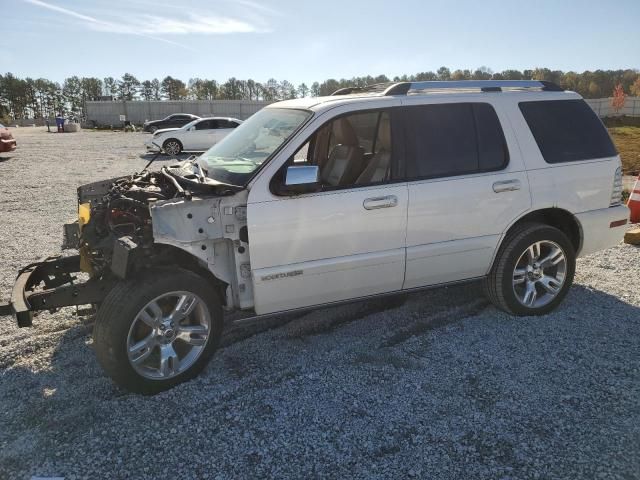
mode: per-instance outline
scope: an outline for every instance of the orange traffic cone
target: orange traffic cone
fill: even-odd
[[[627,205],[630,210],[630,223],[640,223],[640,175],[639,175],[631,192]]]

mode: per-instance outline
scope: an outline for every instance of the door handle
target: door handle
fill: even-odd
[[[377,197],[368,198],[364,200],[363,205],[366,210],[371,210],[383,208],[388,208],[397,206],[398,200],[395,195],[391,195],[387,196]]]
[[[501,181],[493,183],[493,192],[497,193],[520,190],[521,186],[521,182],[517,179],[511,180]]]

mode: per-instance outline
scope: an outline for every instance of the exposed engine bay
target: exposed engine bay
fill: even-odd
[[[152,254],[154,240],[150,207],[157,203],[173,199],[180,199],[190,202],[194,196],[207,195],[225,196],[234,194],[238,187],[213,182],[200,172],[196,162],[188,161],[164,167],[159,171],[145,171],[128,176],[81,186],[78,191],[79,217],[77,245],[71,242],[65,246],[79,249],[81,258],[81,268],[93,275],[100,275],[110,269],[119,276],[124,278],[126,271],[119,269],[120,265],[114,257],[114,250],[121,246],[128,250],[136,249],[136,258],[139,259]]]
[[[79,193],[80,215],[82,223],[82,205],[86,205],[86,200],[90,200],[90,212],[88,222],[80,227],[78,247],[85,267],[91,274],[99,274],[111,265],[114,245],[117,238],[127,237],[142,249],[149,248],[153,243],[153,238],[149,205],[160,200],[165,200],[185,195],[184,190],[180,191],[175,183],[162,172],[147,172],[115,180],[107,192],[100,198],[94,198],[99,192],[90,190],[91,186],[81,187]],[[94,199],[86,199],[86,193],[90,194]]]

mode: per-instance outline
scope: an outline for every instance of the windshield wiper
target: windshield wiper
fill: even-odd
[[[173,167],[162,167],[163,173],[170,175],[177,181],[182,182],[185,188],[197,188],[196,185],[200,186],[213,188],[218,195],[229,195],[234,193],[243,189],[244,187],[236,185],[224,183],[209,177],[204,173],[204,169],[196,161],[186,165],[182,162],[182,167],[177,168]],[[188,165],[195,168],[189,169]],[[192,187],[188,187],[188,184],[192,184]],[[197,166],[194,167],[194,162]]]
[[[143,171],[147,170],[150,166],[159,156],[162,152],[162,147],[153,141],[152,140],[152,144],[158,147],[158,151],[156,154],[148,163],[144,168]]]
[[[208,179],[207,174],[200,164],[197,160],[194,160],[194,164],[199,175],[199,179],[201,183],[206,183],[207,177]]]

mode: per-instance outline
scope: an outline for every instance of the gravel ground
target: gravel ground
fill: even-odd
[[[513,318],[494,309],[481,295],[477,285],[436,290],[394,299],[321,310],[293,319],[280,319],[273,329],[233,332],[200,378],[151,398],[119,391],[101,371],[92,352],[91,318],[75,316],[73,309],[37,316],[32,329],[18,329],[9,318],[0,319],[0,478],[28,478],[32,475],[72,478],[396,478],[567,478],[640,479],[640,277],[640,248],[622,245],[579,261],[576,283],[563,305],[551,315],[534,318]],[[20,150],[0,156],[0,298],[7,300],[17,268],[59,249],[61,224],[75,216],[75,189],[79,184],[141,169],[142,134],[91,132],[59,135],[27,128],[15,130]]]

